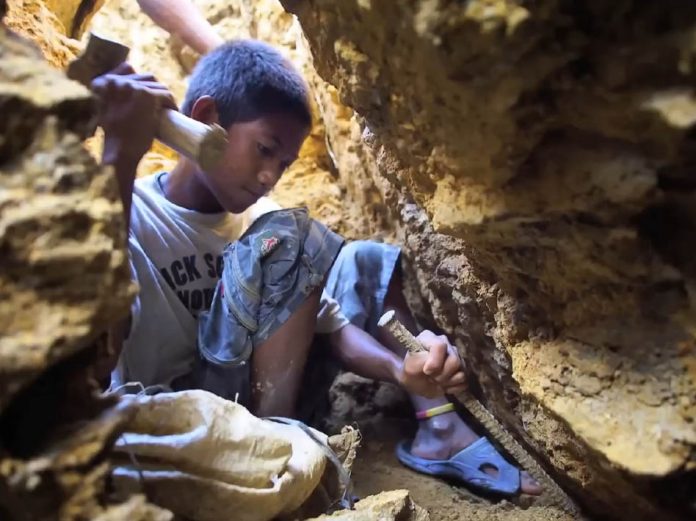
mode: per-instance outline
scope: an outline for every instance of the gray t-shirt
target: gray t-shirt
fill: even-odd
[[[222,268],[222,251],[228,243],[238,239],[254,220],[265,213],[280,208],[273,201],[264,197],[242,214],[221,213],[205,214],[179,207],[166,199],[157,180],[158,174],[135,180],[129,239],[129,252],[132,275],[139,286],[139,292],[133,304],[131,327],[117,366],[112,375],[112,388],[131,382],[140,382],[145,386],[170,384],[172,380],[191,371],[196,356],[197,334],[197,317],[200,312],[208,309]],[[349,324],[337,302],[324,292],[317,321],[316,333],[331,333]]]

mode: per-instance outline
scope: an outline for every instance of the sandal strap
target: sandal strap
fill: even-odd
[[[435,407],[425,410],[416,412],[416,418],[420,420],[427,419],[444,414],[455,411],[454,404],[448,403],[443,405]]]

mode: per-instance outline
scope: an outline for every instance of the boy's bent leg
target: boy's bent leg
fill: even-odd
[[[268,339],[254,349],[252,360],[251,387],[252,412],[258,416],[293,416],[308,355],[314,334],[320,298],[321,289],[316,289],[304,302]]]
[[[352,323],[371,334],[382,344],[402,358],[406,355],[405,349],[389,334],[376,327],[377,320],[385,310],[393,310],[400,321],[413,333],[417,333],[417,326],[404,297],[399,259],[399,249],[393,246],[369,241],[354,241],[343,249],[330,274],[327,284],[327,291],[338,300],[345,314]],[[480,438],[455,412],[449,412],[420,422],[418,431],[409,448],[410,454],[424,459],[437,460],[447,460]],[[438,399],[430,399],[410,393],[414,408],[419,411],[447,404],[448,400],[444,396]],[[521,488],[524,493],[541,494],[541,489],[524,471],[521,475]],[[485,471],[493,475],[497,472],[494,468],[483,467]]]
[[[202,388],[224,398],[238,401],[260,416],[275,415],[293,415],[300,384],[312,338],[315,332],[321,292],[328,272],[343,241],[340,237],[310,218],[304,208],[269,212],[256,219],[240,239],[228,245],[223,254],[223,271],[215,291],[210,308],[199,315],[198,340],[199,360],[189,387]]]

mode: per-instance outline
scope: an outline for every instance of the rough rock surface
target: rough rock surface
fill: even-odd
[[[317,128],[296,171],[288,172],[276,195],[285,204],[305,203],[338,231],[353,237],[391,235],[396,224],[430,315],[465,349],[474,383],[489,406],[593,512],[606,515],[685,515],[694,468],[694,397],[693,282],[696,271],[687,250],[689,232],[694,230],[691,126],[696,113],[691,90],[693,82],[693,8],[677,1],[661,6],[632,2],[537,2],[477,0],[465,4],[451,1],[387,2],[321,0],[285,2],[299,17],[314,60],[297,28],[272,0],[224,2],[207,0],[196,2],[225,37],[253,36],[280,44],[303,69],[313,88],[325,128]],[[137,13],[134,0],[110,3],[96,19],[122,35],[136,35],[133,62],[154,71],[182,93],[184,86],[170,83],[174,60],[187,71],[196,58]]]
[[[78,42],[67,37],[64,25],[52,10],[41,0],[8,0],[7,3],[9,11],[4,23],[14,31],[27,38],[39,47],[46,60],[52,65],[57,68],[63,69],[79,50]]]
[[[3,261],[0,286],[2,297],[0,306],[2,345],[0,366],[12,372],[1,380],[0,407],[23,385],[50,364],[70,356],[94,339],[109,317],[127,312],[133,291],[126,262],[120,205],[115,185],[108,171],[100,168],[83,148],[81,142],[93,129],[93,100],[88,91],[44,63],[31,47],[3,28],[2,61],[0,67],[0,102],[5,109],[0,128],[0,167],[2,187],[2,204],[0,208],[0,245]]]
[[[549,465],[549,470],[595,514],[618,518],[692,518],[696,460],[696,358],[694,296],[696,269],[687,239],[696,231],[693,126],[696,108],[693,91],[696,23],[696,6],[684,3],[521,1],[473,0],[465,3],[443,0],[378,2],[359,0],[284,1],[298,15],[320,76],[337,88],[340,101],[355,109],[360,138],[339,151],[364,162],[362,183],[379,187],[398,219],[407,252],[437,322],[460,342],[480,393],[493,411]],[[341,141],[347,121],[324,118],[330,143]],[[326,113],[335,114],[335,106],[319,104]]]
[[[134,496],[121,505],[108,502],[104,491],[108,468],[103,456],[130,412],[99,396],[95,378],[95,367],[106,348],[102,333],[110,322],[127,314],[133,292],[126,260],[122,213],[116,185],[110,171],[99,166],[80,143],[93,129],[94,104],[89,92],[44,62],[37,49],[0,24],[0,166],[0,376],[0,520],[54,519],[62,521],[122,519],[164,521],[172,516]],[[23,17],[27,12],[13,12],[17,4],[11,2],[9,16]],[[53,23],[42,17],[37,23]]]
[[[73,38],[79,38],[89,23],[93,15],[104,4],[105,0],[44,0],[45,5],[54,13],[64,28],[63,32]]]
[[[332,515],[325,515],[306,521],[370,521],[374,520],[387,521],[429,521],[430,517],[427,512],[413,503],[410,498],[407,490],[394,490],[365,498],[358,502],[353,511],[343,510],[337,512]]]
[[[694,295],[696,268],[688,243],[696,230],[693,132],[696,5],[685,2],[522,0],[430,0],[377,2],[373,0],[285,0],[286,7],[298,13],[307,42],[272,0],[223,2],[197,1],[224,36],[257,36],[284,45],[311,82],[325,127],[317,127],[303,155],[301,175],[289,171],[277,194],[285,204],[307,203],[315,214],[349,237],[391,235],[395,226],[432,318],[457,340],[470,366],[473,386],[492,410],[547,466],[593,515],[618,519],[693,519],[696,482],[696,357]],[[136,14],[135,0],[128,0],[101,23],[134,47],[133,63],[166,57],[160,69],[147,66],[176,90],[195,57]],[[0,144],[0,155],[34,146],[23,131]],[[41,371],[39,361],[34,372],[13,377],[19,388]],[[68,115],[56,109],[58,124],[72,130]],[[40,122],[42,109],[30,107],[28,121]],[[39,2],[10,0],[28,7]],[[161,166],[172,159],[160,154]]]

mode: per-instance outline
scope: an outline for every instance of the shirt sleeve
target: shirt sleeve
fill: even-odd
[[[337,331],[349,324],[349,321],[343,313],[339,304],[336,300],[329,296],[326,291],[322,291],[320,302],[320,308],[317,316],[316,333],[321,334],[329,334]]]

